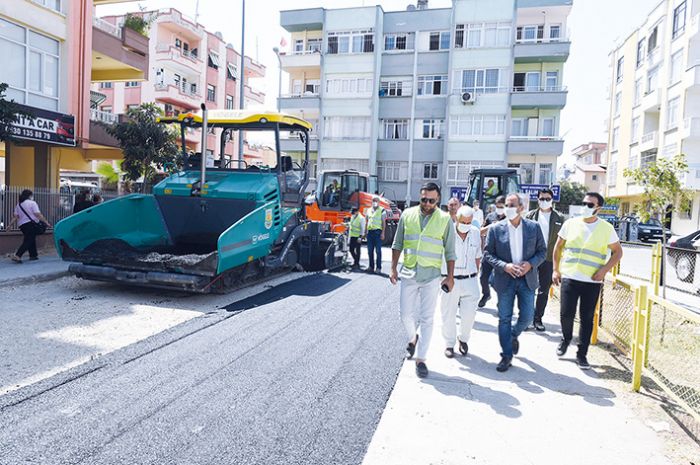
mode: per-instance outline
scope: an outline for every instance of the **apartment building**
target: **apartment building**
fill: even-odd
[[[479,167],[511,167],[519,170],[523,183],[553,183],[557,156],[562,153],[563,141],[559,136],[559,113],[566,103],[566,90],[563,86],[563,68],[570,50],[566,24],[572,0],[492,0],[486,4],[477,0],[454,0],[451,8],[430,9],[424,0],[404,11],[386,12],[379,6],[343,9],[316,8],[281,12],[281,25],[291,34],[290,49],[281,56],[282,69],[290,74],[289,90],[279,98],[281,110],[300,115],[314,124],[311,153],[318,169],[354,169],[379,175],[380,189],[401,204],[417,201],[422,183],[435,180],[444,186],[466,187],[470,171]],[[283,150],[298,155],[302,146],[297,139],[283,140]]]
[[[0,0],[0,51],[6,63],[0,75],[0,81],[8,84],[7,98],[21,104],[31,116],[20,120],[13,128],[17,142],[0,146],[0,182],[8,185],[53,188],[59,188],[61,170],[89,171],[94,161],[121,158],[121,151],[100,125],[96,124],[95,115],[90,112],[91,101],[94,97],[90,91],[91,82],[108,81],[141,81],[148,78],[148,43],[146,38],[132,29],[105,24],[95,17],[95,7],[104,3],[115,3],[115,0],[68,1],[64,0]]]
[[[144,82],[102,83],[92,90],[105,96],[95,110],[105,121],[114,121],[129,108],[145,102],[155,102],[162,107],[166,115],[173,116],[183,112],[197,111],[204,102],[209,109],[239,109],[241,56],[220,32],[210,32],[202,25],[173,8],[141,13],[151,21],[149,32],[149,79]],[[264,104],[264,95],[252,86],[253,80],[265,77],[265,67],[246,55],[244,66],[244,108]],[[207,148],[209,163],[219,158],[221,151],[221,131],[217,130],[208,135]],[[238,134],[234,134],[232,139],[225,141],[223,150],[224,158],[238,159]],[[201,133],[197,130],[188,130],[186,134],[186,144],[189,150],[200,151]],[[260,164],[265,157],[261,157],[258,149],[248,148],[244,149],[244,159],[250,163]],[[102,17],[105,22],[116,25],[124,23],[124,16]]]
[[[696,192],[691,208],[687,211],[673,213],[672,231],[677,234],[685,234],[700,229],[700,0],[663,0],[650,13],[642,24],[610,53],[611,76],[608,126],[609,142],[607,188],[607,195],[620,199],[620,211],[624,214],[643,207],[641,198],[642,188],[624,177],[624,169],[644,167],[662,157],[671,157],[682,152],[686,155],[690,169],[683,180],[684,186]]]

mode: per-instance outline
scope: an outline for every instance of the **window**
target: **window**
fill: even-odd
[[[559,91],[558,80],[558,71],[548,71],[546,73],[545,90],[550,92],[555,91]]]
[[[208,66],[217,69],[220,65],[219,57],[218,53],[215,52],[211,50],[209,52],[208,62]]]
[[[417,137],[423,139],[442,139],[444,132],[444,120],[440,119],[428,119],[424,120],[419,120],[417,125],[418,129]]]
[[[549,34],[550,41],[559,41],[561,38],[561,26],[559,25],[550,25],[550,36]]]
[[[676,97],[668,101],[667,112],[666,130],[674,129],[678,127],[679,116],[680,104],[680,97]]]
[[[411,96],[411,81],[409,77],[404,79],[396,80],[382,80],[380,84],[379,97],[388,97]]]
[[[624,67],[624,56],[620,57],[617,61],[616,73],[616,77],[618,83],[622,81],[623,77]]]
[[[61,12],[61,0],[33,0],[35,4],[36,3],[59,12]]]
[[[642,90],[642,79],[640,78],[635,81],[634,92],[634,106],[638,106],[641,102]]]
[[[553,163],[541,163],[539,166],[539,184],[549,185],[553,182]]]
[[[644,63],[645,51],[645,45],[646,39],[643,39],[638,42],[637,46],[636,63],[637,68],[638,68]]]
[[[657,155],[657,151],[652,151],[648,152],[643,152],[640,157],[640,168],[644,169],[649,167],[651,164],[656,162]]]
[[[373,90],[373,80],[369,78],[333,78],[326,80],[326,94],[331,97],[344,96],[349,96],[356,97],[360,94],[371,94]]]
[[[618,150],[619,136],[619,127],[615,127],[613,130],[612,134],[611,143],[611,149],[612,151],[616,151]]]
[[[517,118],[511,120],[511,136],[516,137],[524,137],[528,135],[528,128],[527,119],[523,118]]]
[[[615,186],[616,184],[617,172],[617,163],[618,162],[614,161],[608,165],[607,174],[607,184],[610,186]]]
[[[228,64],[227,62],[227,79],[234,80],[236,80],[238,76],[237,65],[234,64],[229,62]]]
[[[509,163],[507,168],[513,168],[517,170],[522,182],[527,183],[533,183],[534,181],[535,163]]]
[[[182,47],[182,41],[178,38],[176,38],[175,41],[175,47],[179,49],[183,48]]]
[[[664,145],[663,152],[663,156],[666,158],[672,158],[673,156],[677,155],[678,151],[678,144],[676,143],[672,143],[665,146]]]
[[[592,181],[597,181],[597,175],[593,174],[595,175],[592,175]]]
[[[328,45],[327,54],[368,53],[374,52],[374,34],[372,29],[357,31],[328,32]]]
[[[672,85],[680,81],[682,77],[683,50],[680,50],[672,55],[671,59],[671,63],[669,75],[669,84]]]
[[[407,177],[407,165],[401,162],[377,162],[377,174],[380,181],[396,182],[405,181]]]
[[[541,136],[546,137],[555,137],[555,118],[541,118]]]
[[[113,83],[111,82],[100,82],[99,88],[102,89],[110,89],[113,87]]]
[[[438,163],[424,163],[423,166],[423,179],[428,180],[434,180],[438,179]]]
[[[657,90],[658,86],[658,67],[648,71],[647,78],[647,89],[646,93],[649,94]]]
[[[684,1],[674,9],[673,20],[673,31],[672,38],[675,39],[685,31],[686,21],[686,1]]]
[[[208,84],[207,87],[207,100],[212,102],[216,100],[216,87],[212,85]]]
[[[614,116],[618,116],[620,115],[621,107],[621,102],[622,94],[621,92],[617,92],[614,99]]]
[[[59,71],[60,65],[59,42],[55,40],[10,22],[0,19],[0,56],[11,57],[2,71],[2,82],[8,83],[7,96],[8,100],[13,98],[16,102],[51,110],[58,110]]]
[[[383,120],[383,139],[392,140],[408,140],[408,129],[409,121],[406,119],[390,119],[388,120]]]
[[[521,42],[541,42],[544,38],[544,25],[525,25],[527,26],[517,27],[516,32],[516,41]]]
[[[345,117],[335,116],[324,118],[324,138],[332,140],[365,140],[369,138],[371,133],[371,121],[369,117]]]
[[[138,87],[140,83],[137,81],[128,81],[124,83],[126,88]]]
[[[450,132],[451,137],[456,138],[470,138],[474,136],[505,136],[505,125],[506,119],[505,115],[460,115],[451,119]]]
[[[442,50],[446,50],[450,48],[450,31],[445,31],[443,32],[431,32],[429,36],[429,50],[433,51]]]
[[[304,88],[304,92],[305,94],[318,95],[320,92],[320,80],[318,80],[310,79],[306,81]]]
[[[474,23],[472,24],[460,24],[456,25],[455,34],[455,47],[459,48],[500,47],[506,47],[510,45],[511,27],[511,23]]]
[[[294,53],[297,54],[303,53],[304,49],[304,40],[302,39],[296,39],[294,43]]]
[[[409,39],[410,35],[411,34],[405,33],[399,34],[386,34],[384,38],[384,51],[391,51],[397,50],[401,51],[413,49],[413,45]]]
[[[434,95],[445,95],[447,92],[447,75],[432,75],[428,76],[418,76],[418,91],[417,95],[421,96]]]
[[[455,74],[455,91],[462,92],[469,92],[478,94],[491,93],[495,93],[499,92],[500,86],[500,69],[475,69],[471,70],[458,70]]]
[[[234,97],[230,95],[226,95],[225,104],[225,109],[229,110],[233,110],[234,108]]]
[[[647,50],[649,54],[650,53],[656,49],[658,44],[658,26],[656,26],[653,30],[649,37]]]
[[[634,117],[632,121],[632,127],[631,131],[632,135],[631,139],[632,143],[638,142],[640,134],[639,135],[640,125],[640,117]]]
[[[307,51],[313,52],[320,53],[322,48],[322,39],[318,38],[314,39],[307,39]]]

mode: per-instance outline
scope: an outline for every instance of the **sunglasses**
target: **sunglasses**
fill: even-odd
[[[435,204],[437,201],[437,199],[431,198],[426,198],[424,197],[420,199],[421,204],[422,203]]]
[[[542,201],[552,201],[552,198],[540,198],[537,200]]]
[[[589,208],[597,208],[597,204],[590,202],[583,202],[583,204],[582,205]]]

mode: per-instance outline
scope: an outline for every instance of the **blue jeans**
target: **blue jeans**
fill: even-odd
[[[382,259],[381,255],[382,251],[381,229],[377,229],[375,230],[369,230],[367,233],[367,243],[369,259],[369,268],[374,270],[375,266],[375,258],[374,251],[376,250],[376,265],[377,270],[381,270],[382,264]]]
[[[535,308],[535,291],[529,288],[524,278],[517,279],[509,279],[507,289],[497,292],[498,296],[498,304],[497,304],[499,320],[498,328],[499,338],[503,356],[511,358],[513,355],[512,338],[517,337],[530,325],[533,320]],[[519,312],[517,321],[514,326],[512,322],[514,305],[516,295],[518,299],[518,306]]]

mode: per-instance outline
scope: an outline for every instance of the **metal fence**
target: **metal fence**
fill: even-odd
[[[640,242],[621,242],[625,259],[620,265],[618,273],[621,275],[644,281],[651,282],[652,278],[651,255],[654,245]]]
[[[599,311],[598,325],[608,333],[612,342],[624,353],[629,354],[631,349],[632,337],[632,327],[634,315],[634,291],[631,285],[623,280],[612,279],[605,282],[602,290]]]
[[[697,264],[700,259],[699,252],[695,250],[667,246],[665,250],[665,256],[664,260],[665,274],[664,278],[667,289],[678,292],[697,296],[700,289],[700,277]]]

